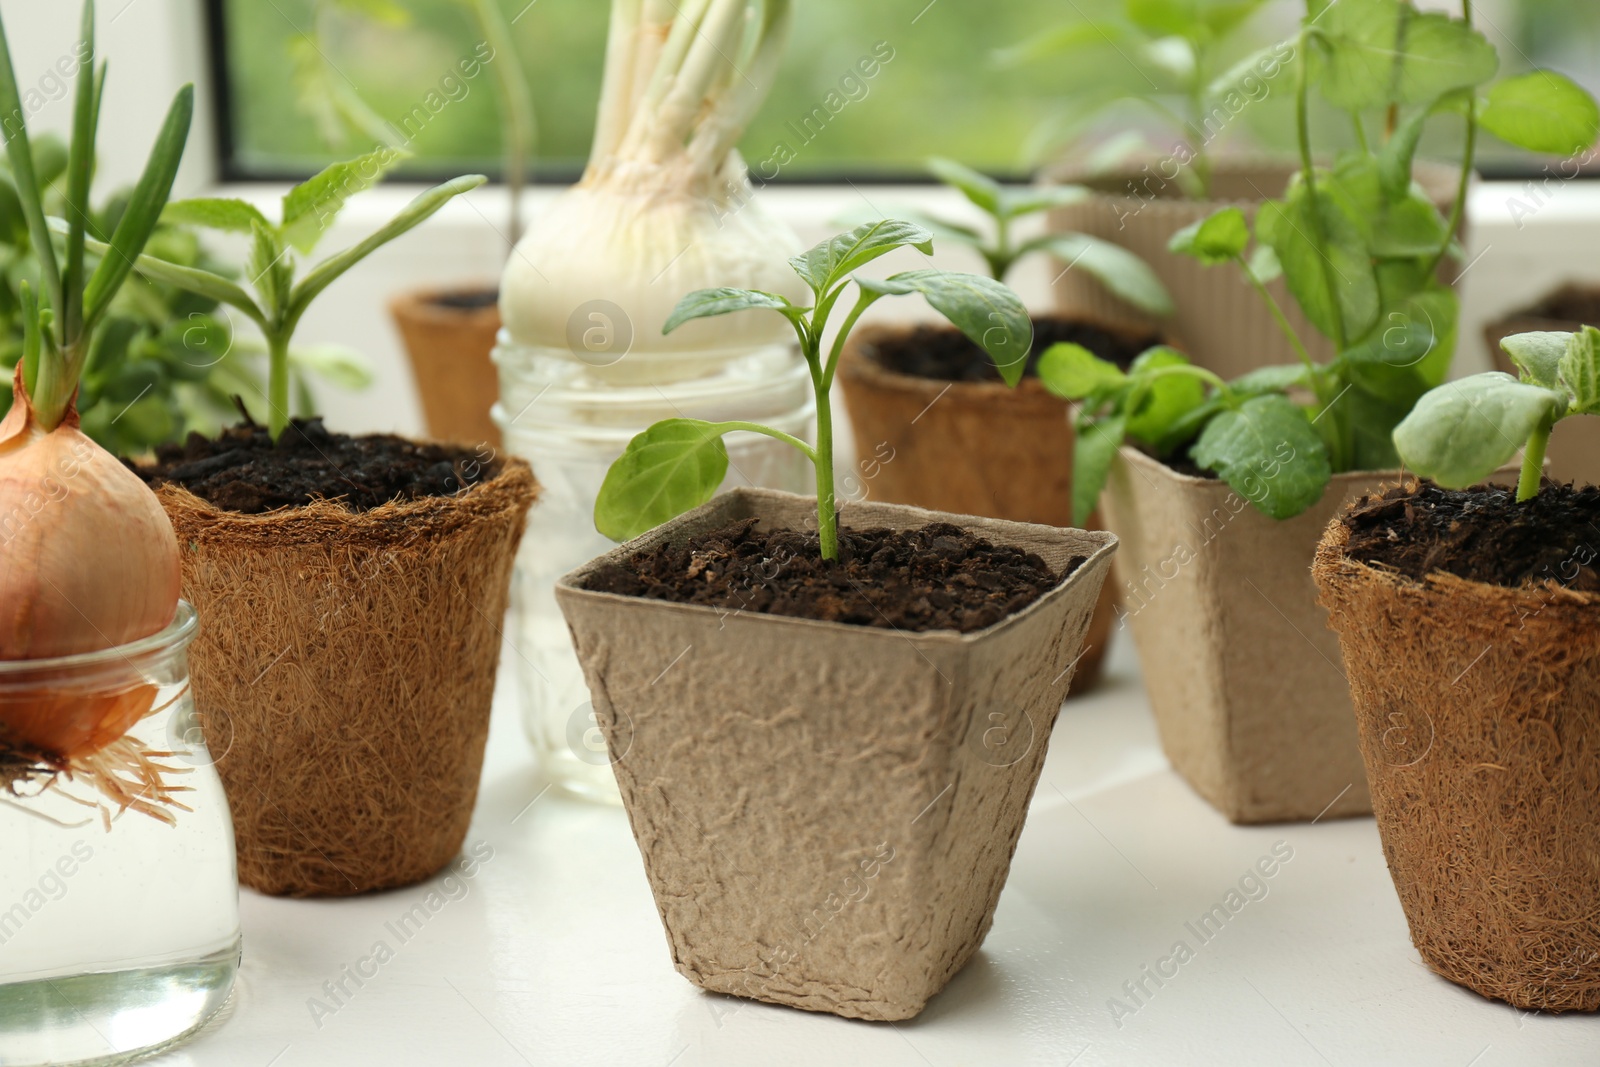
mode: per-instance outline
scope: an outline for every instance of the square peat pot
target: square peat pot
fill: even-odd
[[[1271,520],[1221,480],[1185,475],[1135,449],[1123,448],[1113,468],[1105,500],[1108,524],[1122,540],[1116,576],[1123,614],[1141,654],[1143,674],[1164,750],[1174,767],[1202,797],[1232,822],[1248,824],[1370,814],[1372,809],[1339,643],[1318,600],[1310,570],[1323,529],[1347,501],[1401,480],[1400,471],[1336,474],[1319,502],[1296,518]]]
[[[815,518],[814,500],[769,490],[737,489],[601,557],[560,580],[556,592],[574,639],[678,972],[708,990],[861,1019],[896,1020],[914,1017],[975,953],[989,929],[1058,713],[1117,543],[1112,535],[865,503],[844,505],[842,524],[859,529],[953,523],[980,537],[1035,552],[1059,572],[1075,559],[1084,560],[1062,584],[1025,609],[977,633],[916,633],[626,597],[581,588],[592,570],[661,543],[758,516],[767,528],[805,529]]]

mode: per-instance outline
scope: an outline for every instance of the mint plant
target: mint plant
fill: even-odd
[[[1577,333],[1533,332],[1507,337],[1501,345],[1519,371],[1517,377],[1500,371],[1478,374],[1440,386],[1426,394],[1394,431],[1394,444],[1408,468],[1448,489],[1464,488],[1483,481],[1512,458],[1519,448],[1525,449],[1516,498],[1525,502],[1538,494],[1548,441],[1557,422],[1570,416],[1600,413],[1600,330],[1587,325]]]
[[[1170,296],[1154,271],[1139,256],[1112,242],[1078,232],[1051,232],[1019,242],[1013,239],[1013,224],[1024,218],[1087,199],[1092,191],[1080,185],[1010,188],[977,171],[949,159],[933,158],[926,164],[937,179],[957,191],[989,217],[988,231],[920,212],[907,212],[902,215],[932,232],[938,238],[970,246],[983,257],[995,279],[1004,282],[1017,262],[1032,254],[1047,253],[1089,273],[1113,293],[1139,309],[1161,318],[1172,314],[1173,307]]]
[[[422,193],[388,223],[357,244],[325,258],[296,280],[294,252],[309,256],[350,197],[373,186],[402,155],[391,149],[381,149],[355,159],[333,165],[284,194],[280,220],[274,223],[250,202],[229,198],[199,198],[172,202],[160,216],[166,221],[246,234],[252,239],[245,271],[255,296],[219,271],[181,264],[146,253],[130,264],[141,276],[238,309],[258,326],[268,350],[267,418],[270,432],[275,441],[290,423],[291,342],[296,328],[312,301],[343,274],[373,252],[429,218],[455,196],[484,183],[482,175],[462,176]],[[90,248],[104,252],[104,246],[90,240]]]
[[[798,306],[779,294],[726,287],[695,291],[682,298],[662,328],[665,334],[691,320],[757,309],[779,313],[791,324],[810,370],[817,408],[817,442],[815,446],[782,431],[746,421],[711,422],[684,418],[663,420],[636,436],[607,472],[594,508],[596,530],[615,541],[626,541],[710,500],[726,476],[728,456],[723,436],[734,431],[755,432],[797,448],[815,467],[820,551],[823,560],[837,559],[838,528],[833,475],[833,423],[829,392],[845,343],[862,314],[882,297],[918,294],[990,355],[1004,380],[1014,387],[1022,378],[1032,340],[1032,322],[1018,297],[1000,282],[983,276],[929,269],[905,272],[880,280],[861,277],[852,272],[898,248],[910,246],[931,255],[933,233],[908,221],[884,220],[863,224],[790,259],[790,264],[812,293],[812,306]],[[825,354],[822,341],[834,311],[852,283],[857,296]]]
[[[1274,518],[1291,517],[1317,501],[1333,472],[1385,469],[1399,465],[1393,430],[1427,392],[1443,382],[1454,353],[1460,302],[1438,278],[1439,265],[1456,247],[1479,129],[1533,151],[1572,153],[1600,137],[1600,111],[1587,93],[1562,75],[1540,71],[1503,80],[1483,90],[1499,67],[1493,46],[1471,26],[1469,1],[1462,19],[1419,11],[1407,0],[1309,0],[1307,16],[1294,43],[1297,127],[1301,166],[1281,198],[1263,203],[1252,230],[1239,208],[1227,207],[1174,235],[1169,247],[1209,265],[1232,265],[1268,301],[1300,364],[1258,371],[1230,384],[1189,366],[1142,364],[1114,389],[1105,370],[1086,374],[1081,353],[1045,354],[1040,376],[1057,394],[1082,400],[1074,486],[1090,505],[1105,481],[1113,454],[1125,435],[1165,458],[1187,445],[1194,463],[1216,474]],[[1425,126],[1438,115],[1458,115],[1467,134],[1453,202],[1447,218],[1412,179],[1413,159]],[[1308,116],[1311,87],[1348,115],[1359,144],[1326,167],[1314,163]],[[1333,342],[1336,354],[1328,363],[1315,363],[1266,287],[1279,274],[1310,323]]]

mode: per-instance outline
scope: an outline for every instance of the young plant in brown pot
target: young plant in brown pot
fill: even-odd
[[[1507,338],[1504,347],[1521,376],[1490,372],[1442,386],[1426,395],[1395,431],[1395,444],[1407,466],[1425,478],[1364,498],[1329,524],[1317,555],[1314,576],[1343,648],[1383,850],[1416,946],[1427,966],[1447,979],[1524,1009],[1556,1011],[1600,1009],[1600,685],[1600,489],[1540,480],[1551,431],[1569,416],[1600,414],[1600,331],[1586,326],[1575,333],[1530,333]],[[1478,483],[1521,449],[1525,450],[1517,490]]]
[[[1073,436],[1067,403],[1046,391],[1035,376],[1038,355],[1055,342],[1075,342],[1122,366],[1165,338],[1150,328],[1109,325],[1083,314],[1052,312],[1032,317],[1033,342],[1021,381],[1013,387],[1004,381],[982,347],[953,326],[928,324],[866,327],[850,337],[841,360],[840,375],[860,460],[843,485],[845,496],[1043,525],[1073,526],[1071,463]],[[984,230],[920,213],[908,216],[940,238],[968,246],[984,258],[994,279],[1004,282],[1020,259],[1047,253],[1094,275],[1126,299],[1160,317],[1173,309],[1164,288],[1145,263],[1112,243],[1078,233],[1051,233],[1020,241],[1013,238],[1016,223],[1089,194],[1082,188],[1011,189],[953,161],[930,160],[931,171],[990,218]],[[1114,618],[1115,590],[1105,585],[1073,684],[1076,693],[1098,681]],[[1098,515],[1079,516],[1076,524],[1098,529]]]
[[[501,323],[496,282],[435,284],[397,294],[388,305],[410,360],[429,435],[437,440],[500,447],[500,433],[489,413],[498,396],[498,379],[490,357]],[[416,136],[408,115],[398,125],[384,121],[360,97],[328,57],[334,50],[324,31],[334,18],[359,18],[390,27],[406,27],[412,14],[392,0],[315,0],[311,35],[298,36],[290,45],[299,99],[332,146],[346,145],[354,136],[366,136],[387,147],[399,148]],[[509,203],[504,248],[512,249],[523,232],[521,201],[537,131],[531,92],[510,25],[496,0],[455,0],[478,39],[470,52],[461,56],[446,74],[446,88],[469,86],[487,71],[499,114],[503,172]]]
[[[557,586],[678,970],[704,989],[857,1018],[894,1020],[913,1017],[972,956],[988,931],[1057,715],[1115,545],[1113,536],[867,502],[836,505],[829,387],[852,326],[881,297],[918,293],[991,354],[1007,382],[1019,381],[1030,340],[1028,315],[1009,289],[988,278],[921,269],[875,281],[852,273],[895,247],[931,248],[931,233],[909,223],[884,221],[865,225],[794,258],[793,266],[813,296],[808,307],[771,293],[728,289],[692,292],[665,325],[750,309],[770,309],[792,325],[809,366],[819,411],[816,446],[755,423],[669,419],[640,434],[610,470],[595,509],[596,526],[613,539],[636,538],[563,578]],[[723,436],[737,431],[767,434],[798,448],[816,468],[817,499],[744,488],[712,499],[728,465]],[[823,349],[823,332],[853,283],[857,293],[830,349]]]
[[[1346,502],[1400,476],[1391,432],[1426,392],[1444,381],[1455,347],[1459,301],[1436,271],[1453,249],[1471,169],[1471,140],[1461,162],[1456,203],[1446,220],[1412,177],[1412,155],[1429,116],[1460,107],[1475,130],[1477,98],[1455,87],[1463,76],[1485,79],[1493,73],[1493,50],[1466,21],[1413,12],[1397,0],[1359,0],[1349,8],[1411,25],[1394,53],[1393,22],[1349,23],[1342,3],[1307,21],[1297,48],[1318,61],[1296,67],[1302,166],[1282,199],[1264,202],[1251,229],[1243,209],[1232,206],[1172,236],[1171,251],[1242,272],[1298,357],[1296,365],[1260,369],[1229,381],[1167,350],[1148,353],[1127,373],[1074,348],[1047,353],[1040,367],[1046,386],[1081,402],[1074,476],[1083,516],[1109,477],[1108,520],[1124,542],[1118,571],[1126,616],[1144,657],[1146,683],[1168,757],[1200,794],[1235,822],[1260,822],[1365,813],[1371,809],[1336,641],[1327,631],[1308,571],[1321,531]],[[1330,169],[1313,164],[1306,104],[1313,83],[1333,101],[1396,110],[1390,138],[1341,155]],[[1300,309],[1336,354],[1317,361],[1267,287],[1280,274]],[[1589,112],[1575,106],[1527,122],[1564,122],[1575,137]],[[1377,53],[1394,79],[1374,80],[1366,64]],[[1562,79],[1563,92],[1586,101],[1583,92]],[[1416,103],[1429,87],[1439,95]]]
[[[487,451],[413,442],[386,435],[351,437],[287,416],[288,348],[297,325],[313,299],[369,254],[425,220],[456,195],[482,183],[482,176],[463,177],[428,190],[377,232],[296,276],[294,250],[309,250],[350,196],[374,182],[382,159],[364,158],[334,166],[288,192],[276,223],[245,201],[223,199],[182,200],[167,208],[173,218],[250,234],[253,295],[220,275],[143,256],[134,268],[150,279],[198,293],[236,309],[260,328],[270,353],[268,426],[252,424],[158,449],[155,461],[136,469],[156,491],[178,534],[185,595],[207,621],[192,649],[194,697],[234,811],[241,881],[268,893],[343,895],[417,882],[440,870],[460,849],[474,805],[486,738],[512,559],[537,488],[526,462]]]
[[[1578,332],[1586,322],[1600,322],[1600,284],[1571,282],[1561,286],[1534,303],[1512,312],[1484,326],[1485,340],[1499,370],[1514,373],[1516,369],[1503,350],[1502,343],[1512,335],[1534,332]],[[1546,474],[1556,481],[1572,481],[1590,484],[1600,483],[1600,420],[1578,420],[1563,428],[1563,434],[1550,445]]]

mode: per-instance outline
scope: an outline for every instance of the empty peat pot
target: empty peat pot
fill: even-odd
[[[498,377],[491,356],[501,324],[496,284],[487,283],[440,289],[405,291],[391,300],[389,308],[407,352],[431,438],[470,444],[485,442],[498,447],[502,438],[489,413],[498,398]]]
[[[1388,866],[1416,947],[1428,967],[1453,982],[1526,1010],[1600,1010],[1600,594],[1575,591],[1552,581],[1513,588],[1436,571],[1421,579],[1350,556],[1351,530],[1342,516],[1329,523],[1316,557],[1315,578],[1342,644],[1374,808]]]
[[[976,632],[910,632],[626,596],[583,588],[592,573],[641,552],[757,516],[767,529],[804,529],[815,517],[815,500],[768,490],[736,489],[561,578],[556,593],[572,632],[678,972],[707,990],[862,1019],[896,1020],[914,1017],[974,954],[989,929],[1062,700],[1116,543],[1110,534],[947,515],[892,504],[845,504],[841,523],[850,529],[914,529],[932,522],[951,522],[988,541],[1037,553],[1057,574],[1081,559],[1069,577],[1024,608]]]
[[[514,556],[537,485],[525,460],[507,457],[494,462],[478,481],[447,495],[428,495],[356,511],[333,499],[253,514],[221,508],[173,483],[155,487],[180,542],[184,593],[204,620],[190,652],[195,703],[233,811],[241,883],[270,894],[339,896],[412,884],[432,876],[456,856],[465,837],[477,795]]]
[[[857,467],[839,483],[840,496],[910,505],[935,511],[1062,527],[1072,527],[1072,476],[1075,435],[1067,402],[1049,393],[1032,373],[1012,389],[1001,382],[988,357],[953,326],[923,325],[862,327],[847,340],[839,374],[859,456]],[[1056,340],[1071,340],[1124,367],[1141,352],[1164,339],[1150,329],[1107,327],[1077,315],[1048,315],[1034,317],[1036,353]],[[1092,687],[1099,679],[1115,620],[1116,588],[1108,581],[1102,589],[1071,689],[1076,693]],[[1086,522],[1090,529],[1101,528],[1097,514]],[[970,363],[954,359],[970,349]]]

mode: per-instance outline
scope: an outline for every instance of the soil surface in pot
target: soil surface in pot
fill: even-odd
[[[434,295],[427,301],[431,306],[460,311],[472,311],[479,310],[496,305],[500,296],[497,288],[471,291],[454,291]]]
[[[1552,580],[1579,592],[1600,592],[1600,488],[1556,484],[1547,480],[1535,499],[1518,504],[1514,490],[1484,485],[1464,490],[1445,490],[1427,481],[1391,489],[1377,497],[1363,497],[1342,519],[1351,532],[1345,554],[1355,560],[1389,567],[1419,581],[1431,572],[1442,571],[1462,578],[1513,588]]]
[[[604,566],[587,577],[585,589],[650,599],[917,632],[936,630],[975,631],[989,626],[1033,603],[1071,574],[1087,557],[1074,558],[1059,576],[1038,556],[1010,546],[997,546],[949,524],[935,523],[909,531],[840,529],[838,560],[822,561],[816,534],[786,529],[758,531],[754,517],[678,542],[661,544],[622,563]]]
[[[279,508],[304,506],[320,499],[339,500],[353,511],[366,511],[389,502],[455,494],[462,489],[494,477],[499,467],[466,448],[415,442],[393,435],[352,436],[326,431],[320,419],[294,420],[274,445],[266,427],[246,424],[226,430],[215,439],[192,433],[185,443],[158,446],[154,464],[127,463],[148,485],[177,484],[219,508],[247,514],[259,514]]]
[[[948,326],[922,325],[876,339],[873,345],[878,361],[889,369],[917,377],[968,382],[1002,381],[989,356],[957,329]],[[1025,374],[1036,377],[1038,361],[1043,352],[1056,343],[1067,342],[1079,344],[1100,357],[1126,369],[1139,354],[1162,341],[1156,333],[1131,339],[1093,325],[1065,318],[1047,316],[1033,319],[1034,334]]]

